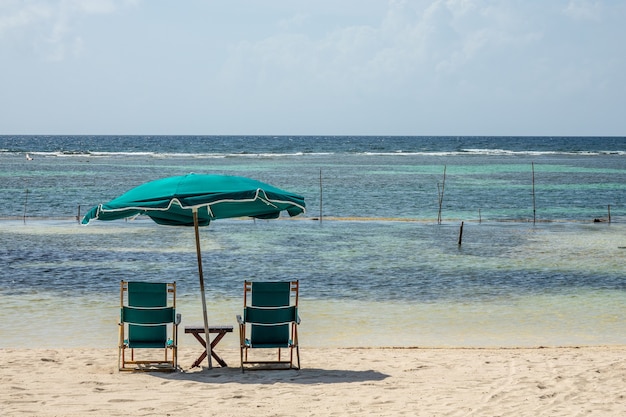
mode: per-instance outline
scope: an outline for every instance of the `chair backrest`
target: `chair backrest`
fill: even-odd
[[[128,339],[129,347],[165,347],[167,343],[167,324],[175,323],[175,284],[171,283],[122,282],[122,294],[121,321],[128,324]],[[168,293],[172,293],[174,305],[168,306]],[[124,305],[123,291],[127,291],[127,305]]]
[[[290,323],[297,321],[297,311],[298,281],[288,282],[246,282],[246,290],[251,293],[250,305],[244,305],[244,320],[251,324],[250,340],[253,346],[287,346],[290,339]],[[246,296],[243,301],[246,303]]]

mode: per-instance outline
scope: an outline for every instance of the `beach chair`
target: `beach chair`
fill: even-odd
[[[119,325],[119,342],[118,365],[120,371],[132,371],[136,370],[151,371],[173,371],[177,369],[177,341],[178,326],[181,320],[181,315],[176,313],[176,283],[155,283],[122,281],[120,293],[121,318]],[[160,349],[164,351],[162,357],[151,359],[135,359],[139,354],[148,356],[146,351],[151,350],[149,357],[154,357],[154,349]],[[126,349],[130,349],[130,360],[127,356]]]
[[[284,282],[244,282],[244,305],[243,316],[238,315],[237,320],[239,324],[241,367],[243,373],[244,366],[249,364],[260,365],[264,368],[278,369],[300,369],[300,361],[297,328],[300,322],[298,314],[298,297],[299,283],[297,280]],[[263,355],[263,359],[249,360],[249,351],[256,349],[277,349],[277,360],[267,360],[268,355]],[[281,349],[289,349],[289,360],[283,359]]]

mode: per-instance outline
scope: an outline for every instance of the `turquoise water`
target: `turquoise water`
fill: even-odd
[[[438,218],[439,188],[445,186],[442,208],[443,218],[451,220],[472,220],[481,217],[487,220],[527,220],[533,218],[533,164],[534,170],[535,215],[541,220],[565,220],[586,221],[606,216],[611,205],[615,217],[626,217],[626,138],[454,137],[171,137],[54,137],[0,136],[0,175],[3,185],[0,189],[0,218],[25,216],[38,217],[77,215],[79,205],[85,209],[115,197],[138,184],[166,176],[186,174],[190,172],[227,174],[248,176],[305,195],[311,217],[318,215],[321,207],[324,216],[406,218],[429,220]],[[33,157],[32,161],[25,161],[26,152]]]
[[[308,213],[296,219],[272,221],[231,220],[217,221],[200,231],[211,323],[232,324],[240,311],[243,280],[301,279],[302,345],[319,346],[508,346],[626,344],[626,183],[626,138],[391,138],[109,137],[0,137],[0,292],[5,308],[0,311],[1,347],[116,346],[120,279],[177,280],[183,324],[201,323],[194,235],[191,229],[159,226],[143,219],[80,226],[74,216],[145,181],[189,172],[246,175],[306,196]],[[446,173],[441,225],[436,222],[444,169]],[[533,224],[532,166],[534,165],[537,224]],[[458,245],[460,222],[464,222],[462,245]],[[196,345],[193,339],[182,336],[182,344]],[[237,339],[234,335],[225,341],[234,347]],[[25,161],[26,151],[35,159]]]
[[[458,245],[458,225],[400,221],[328,221],[296,220],[261,221],[234,220],[217,222],[201,232],[210,322],[232,324],[240,308],[243,279],[266,280],[296,277],[301,279],[303,328],[302,342],[310,345],[357,346],[518,346],[626,343],[626,281],[623,267],[626,256],[626,224],[541,224],[478,223],[465,225],[462,246]],[[201,323],[194,241],[191,229],[160,227],[146,220],[130,222],[97,223],[84,227],[72,221],[0,221],[1,245],[12,245],[10,266],[4,270],[2,292],[5,308],[0,316],[4,334],[2,346],[115,345],[119,279],[177,280],[183,324]]]

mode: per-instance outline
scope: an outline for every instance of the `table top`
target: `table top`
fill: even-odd
[[[229,332],[233,332],[233,326],[229,325],[209,325],[209,333]],[[204,333],[204,325],[195,325],[193,326],[185,326],[185,333]]]

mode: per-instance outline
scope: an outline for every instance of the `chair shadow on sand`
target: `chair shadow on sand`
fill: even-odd
[[[242,374],[240,368],[224,367],[226,368],[215,368],[211,370],[197,371],[190,372],[186,371],[168,374],[158,373],[149,373],[156,377],[172,381],[188,381],[210,383],[269,384],[274,384],[279,382],[297,384],[320,384],[353,383],[381,381],[389,377],[389,375],[373,370],[366,370],[362,371],[354,370],[321,369],[307,368],[299,370],[253,370]]]

